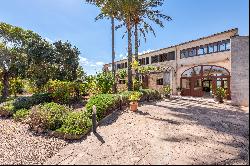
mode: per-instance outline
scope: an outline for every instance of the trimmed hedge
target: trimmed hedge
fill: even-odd
[[[142,95],[140,101],[142,102],[144,101],[157,100],[161,99],[161,93],[159,91],[152,89],[141,89],[138,91],[142,93]],[[129,102],[129,100],[128,100],[130,95],[134,92],[131,91],[123,91],[125,92],[121,92],[120,95],[124,96],[123,97],[124,102]]]
[[[97,122],[98,121],[99,121],[106,116],[109,112],[109,111],[114,109],[117,108],[120,102],[119,96],[118,95],[110,94],[101,94],[94,96],[89,99],[89,101],[86,106],[87,112],[90,117],[92,114],[92,108],[94,104],[96,107]]]
[[[152,89],[142,89],[139,91],[143,93],[143,94],[140,101],[144,101],[157,100],[161,99],[162,97],[161,98],[161,93],[159,91]]]
[[[63,123],[60,129],[55,130],[57,131],[64,134],[80,135],[84,134],[90,129],[92,125],[92,121],[91,120],[88,116],[86,112],[71,112],[63,119]]]
[[[94,96],[89,99],[89,101],[86,106],[87,111],[89,115],[90,118],[92,114],[92,109],[93,105],[95,105],[97,110],[97,121],[99,121],[103,118],[111,111],[119,107],[121,105],[119,104],[126,105],[129,103],[129,96],[134,92],[130,91],[125,91],[119,94],[101,94]],[[144,101],[155,100],[161,99],[161,94],[157,90],[147,89],[142,89],[139,91],[143,94],[140,101]],[[120,103],[120,95],[122,98],[122,103]]]

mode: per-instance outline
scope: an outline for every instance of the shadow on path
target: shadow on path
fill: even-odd
[[[100,135],[96,132],[93,133],[102,144],[106,143],[105,142],[102,136]]]

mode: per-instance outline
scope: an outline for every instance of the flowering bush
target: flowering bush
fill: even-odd
[[[80,96],[87,93],[86,91],[86,87],[84,83],[76,82],[63,81],[55,80],[51,80],[46,84],[47,90],[51,95],[51,96],[53,99],[53,101],[62,104],[68,104],[74,101],[75,100],[80,99]]]
[[[140,92],[134,91],[136,92],[134,92],[129,96],[129,100],[133,102],[139,101],[142,95],[142,93]]]
[[[30,115],[30,119],[29,119],[28,123],[31,129],[39,128],[43,130],[55,130],[61,127],[63,123],[63,120],[67,114],[67,113],[71,111],[71,109],[65,106],[57,104],[52,102],[53,103],[48,103],[41,105],[39,105],[32,107]]]

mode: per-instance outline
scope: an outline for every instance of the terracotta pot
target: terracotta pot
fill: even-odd
[[[165,94],[165,97],[168,99],[170,99],[170,94]]]
[[[138,110],[138,102],[130,102],[130,110],[134,112]]]
[[[224,103],[224,101],[222,97],[218,97],[218,95],[216,98],[219,103]]]

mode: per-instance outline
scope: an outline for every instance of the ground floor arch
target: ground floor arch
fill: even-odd
[[[229,99],[231,98],[230,85],[230,72],[225,68],[220,66],[212,65],[199,65],[190,68],[184,71],[181,76],[180,84],[181,90],[182,88],[181,95],[183,96],[204,97],[213,97],[218,87],[223,87],[227,92],[227,98]]]

